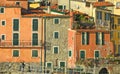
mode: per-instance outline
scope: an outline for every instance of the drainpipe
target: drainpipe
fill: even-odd
[[[42,18],[44,18],[44,74],[45,74],[45,70],[46,62],[46,16]]]

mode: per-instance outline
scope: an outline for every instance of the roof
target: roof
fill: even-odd
[[[95,7],[106,6],[114,6],[113,3],[109,2],[93,2],[93,6]]]
[[[25,14],[21,16],[28,17],[58,17],[69,16],[67,15],[59,15],[55,14],[43,13],[40,13],[36,14]]]
[[[105,32],[110,33],[110,30],[106,30],[100,29],[101,30],[95,29],[79,29],[75,31],[80,32]]]
[[[1,4],[0,2],[0,6],[5,7],[21,7],[19,5],[7,4]]]

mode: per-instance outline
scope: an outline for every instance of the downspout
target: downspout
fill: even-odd
[[[42,18],[44,18],[44,74],[45,74],[45,70],[46,62],[46,16]]]

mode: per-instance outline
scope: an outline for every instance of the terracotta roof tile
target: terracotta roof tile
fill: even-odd
[[[93,5],[94,7],[105,6],[114,6],[113,3],[107,2],[94,2]]]
[[[6,0],[9,1],[29,1],[27,0]]]

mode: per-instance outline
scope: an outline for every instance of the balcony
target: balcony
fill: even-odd
[[[0,44],[0,48],[41,48],[42,46],[42,42],[41,41],[37,41],[39,42],[35,45],[31,42],[33,41],[19,41],[18,44],[13,44],[13,41],[1,41]]]

